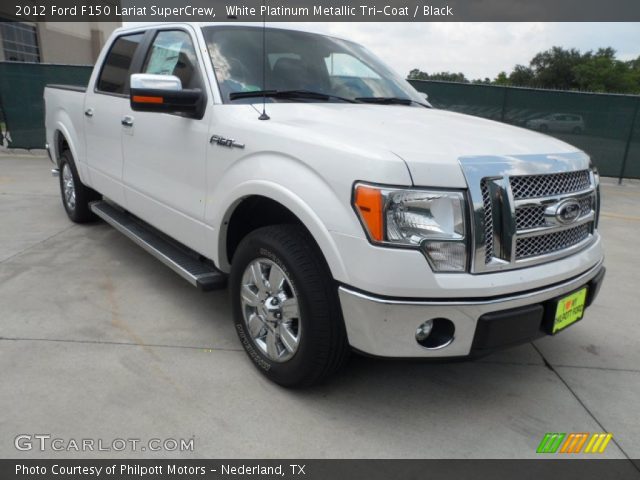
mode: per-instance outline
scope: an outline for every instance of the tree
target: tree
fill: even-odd
[[[517,64],[510,73],[500,72],[492,81],[477,79],[473,83],[501,85],[567,90],[582,90],[613,93],[631,93],[640,94],[640,56],[633,60],[623,61],[616,58],[616,51],[609,47],[583,53],[576,49],[565,49],[557,46],[539,53],[532,58],[528,66]],[[468,83],[469,81],[463,73],[444,72],[429,74],[418,69],[412,69],[409,75],[409,79],[439,80]]]
[[[498,74],[498,76],[494,79],[493,84],[498,85],[508,85],[509,83],[509,79],[506,72],[503,71]]]
[[[561,47],[552,47],[552,49],[536,54],[530,63],[530,68],[533,70],[536,82],[540,87],[544,88],[566,90],[576,89],[578,85],[576,79],[574,70],[576,66],[580,64],[582,60],[582,56],[577,49],[572,49],[566,50]]]
[[[462,72],[455,73],[451,72],[440,72],[432,74],[429,74],[418,69],[412,69],[409,73],[408,78],[411,80],[438,80],[443,81],[465,83],[469,83],[469,81]]]
[[[508,78],[509,84],[522,87],[529,86],[533,86],[535,83],[535,75],[532,69],[528,67],[521,65],[516,65],[513,70],[510,74]]]
[[[614,50],[610,48],[601,49],[594,54],[587,52],[584,56],[583,62],[574,69],[577,84],[581,90],[585,90],[599,92],[634,92],[634,87],[638,86],[637,81],[629,64],[616,59]]]

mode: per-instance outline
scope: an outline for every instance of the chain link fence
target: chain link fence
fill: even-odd
[[[0,108],[5,119],[0,121],[0,126],[3,130],[3,145],[8,148],[29,149],[43,149],[45,144],[44,109],[43,93],[45,85],[56,83],[86,86],[92,71],[92,66],[62,65],[14,62],[0,62]]]
[[[410,82],[416,89],[429,95],[429,100],[435,107],[490,119],[552,135],[589,153],[602,176],[625,178],[640,178],[640,96],[559,91],[433,81],[423,81],[411,80]]]
[[[640,96],[604,94],[545,90],[433,81],[411,80],[412,85],[417,89],[428,94],[430,102],[436,107],[499,121],[549,134],[567,142],[589,153],[603,176],[634,178],[640,178]],[[3,145],[10,148],[35,149],[44,147],[45,141],[43,92],[45,84],[54,83],[87,86],[93,66],[60,65],[10,62],[0,62],[0,127]]]

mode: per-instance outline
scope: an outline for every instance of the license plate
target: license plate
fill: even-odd
[[[557,301],[556,312],[552,331],[552,335],[562,330],[581,319],[584,313],[587,293],[587,288],[585,287]]]

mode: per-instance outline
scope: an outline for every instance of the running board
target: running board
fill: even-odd
[[[215,268],[213,264],[199,259],[197,254],[186,247],[175,243],[163,234],[132,215],[120,209],[105,201],[99,201],[89,204],[92,212],[126,236],[169,267],[193,285],[205,291],[226,288],[227,276]]]

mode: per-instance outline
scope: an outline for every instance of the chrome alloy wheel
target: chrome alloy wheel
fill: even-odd
[[[298,349],[301,336],[301,326],[298,299],[290,280],[281,268],[271,260],[264,258],[258,258],[250,263],[245,270],[242,277],[241,296],[241,303],[244,322],[250,337],[257,348],[272,361],[281,363],[290,360]]]
[[[74,181],[72,172],[69,163],[64,163],[62,171],[62,180],[64,199],[66,205],[69,210],[74,211],[76,206],[76,193]]]

